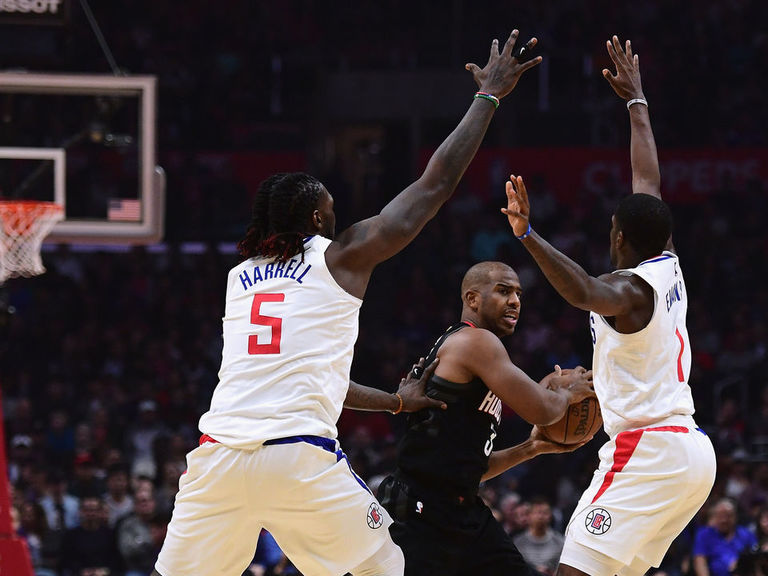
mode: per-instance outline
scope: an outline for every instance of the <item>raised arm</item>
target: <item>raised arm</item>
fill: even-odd
[[[479,88],[478,94],[459,124],[434,153],[421,177],[401,192],[384,207],[380,214],[355,224],[340,234],[326,252],[326,259],[335,278],[348,292],[359,297],[363,296],[371,272],[376,265],[397,253],[410,243],[437,211],[451,196],[483,139],[499,100],[512,91],[523,73],[542,61],[540,56],[522,64],[512,55],[519,31],[514,30],[499,53],[499,41],[493,41],[488,62],[483,69],[471,63],[465,66],[472,73]],[[531,48],[537,43],[535,37],[525,45]]]
[[[606,42],[608,52],[616,68],[615,76],[607,69],[602,70],[603,75],[619,97],[627,102],[631,128],[631,142],[630,149],[632,172],[632,193],[645,193],[661,199],[660,184],[660,172],[656,145],[651,126],[647,102],[643,94],[638,55],[633,54],[630,41],[626,40],[623,50],[618,37],[614,35],[612,39]]]
[[[638,310],[643,309],[648,298],[647,285],[629,280],[626,276],[607,274],[596,277],[590,275],[577,263],[556,249],[534,231],[530,225],[530,206],[526,188],[522,177],[512,175],[506,184],[507,206],[501,210],[507,215],[513,231],[536,261],[541,270],[558,293],[572,305],[581,309],[593,311],[604,316],[627,316]],[[615,76],[607,68],[601,72],[619,97],[627,101],[631,127],[631,157],[633,193],[644,193],[660,198],[660,174],[656,146],[642,89],[638,56],[633,54],[630,42],[626,41],[626,49],[622,49],[617,35],[607,42],[608,53],[617,68]],[[670,237],[667,248],[673,249]]]
[[[604,274],[599,277],[592,277],[577,263],[555,248],[533,230],[529,224],[530,206],[526,187],[522,177],[512,175],[506,185],[507,207],[500,210],[506,214],[513,232],[522,242],[550,283],[564,299],[577,308],[593,311],[604,316],[618,316],[628,314],[642,305],[647,297],[639,283],[629,281],[628,277],[612,274]]]

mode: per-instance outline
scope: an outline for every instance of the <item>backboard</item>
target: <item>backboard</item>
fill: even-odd
[[[64,206],[64,219],[55,226],[45,242],[97,244],[146,244],[161,241],[164,232],[165,184],[164,172],[156,163],[156,78],[152,76],[129,76],[0,72],[0,199],[50,201]]]

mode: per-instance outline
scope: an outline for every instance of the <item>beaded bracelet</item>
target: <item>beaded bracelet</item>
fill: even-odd
[[[519,236],[516,235],[516,237],[519,241],[526,238],[531,234],[532,230],[531,226],[529,221],[528,226],[526,232]]]
[[[479,91],[474,95],[474,99],[482,98],[489,101],[493,103],[495,108],[499,107],[500,102],[499,98],[489,93]]]

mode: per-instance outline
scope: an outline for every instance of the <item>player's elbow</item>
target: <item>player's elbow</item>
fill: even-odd
[[[586,290],[575,289],[567,294],[563,294],[564,299],[572,306],[582,310],[589,311],[593,309],[593,299],[591,298]]]
[[[448,199],[457,187],[458,181],[448,170],[433,170],[425,173],[419,180],[420,187],[422,191],[421,198],[428,204],[434,206],[435,211]]]
[[[589,277],[582,281],[577,281],[572,283],[568,288],[567,292],[562,295],[570,305],[576,308],[587,311],[594,311],[600,299],[598,297],[599,291],[593,281],[594,279]]]

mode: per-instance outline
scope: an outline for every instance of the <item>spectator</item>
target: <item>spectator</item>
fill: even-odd
[[[750,474],[750,480],[748,486],[742,490],[738,502],[739,509],[747,511],[751,519],[755,519],[757,514],[757,510],[768,503],[768,462],[764,461],[760,461],[752,464]],[[726,489],[729,481],[725,480]]]
[[[541,573],[548,576],[552,576],[558,564],[564,541],[563,535],[554,531],[551,525],[552,521],[552,511],[550,503],[542,497],[536,497],[530,501],[530,510],[528,516],[528,527],[522,532],[513,538],[513,542],[528,563]]]
[[[128,451],[132,461],[132,475],[140,474],[154,478],[157,472],[153,449],[155,441],[166,432],[165,428],[158,419],[158,406],[154,400],[144,400],[139,403],[138,410],[138,419],[127,433]]]
[[[10,442],[9,461],[8,471],[9,479],[12,484],[17,484],[25,474],[21,470],[27,465],[31,464],[33,460],[34,449],[34,442],[31,436],[24,434],[13,435]]]
[[[756,535],[745,526],[737,525],[737,509],[735,504],[731,499],[724,498],[715,502],[709,512],[707,525],[700,527],[695,534],[692,559],[695,576],[728,576],[734,573],[740,556],[743,552],[751,550],[757,543]]]
[[[61,548],[61,534],[57,531],[49,530],[45,513],[39,503],[27,501],[23,503],[20,513],[20,525],[18,533],[26,539],[33,568],[36,576],[57,576],[58,567]]]
[[[74,473],[71,485],[71,493],[76,497],[81,498],[87,494],[103,494],[104,490],[103,482],[101,482],[97,475],[97,470],[91,454],[87,453],[77,455],[74,459]]]
[[[129,492],[129,479],[127,467],[120,463],[111,465],[107,470],[106,485],[107,490],[104,499],[105,506],[108,514],[108,523],[110,527],[114,528],[120,519],[126,516],[132,512],[134,508],[133,498]]]
[[[523,532],[527,529],[530,510],[530,503],[521,499],[519,495],[514,492],[503,497],[500,504],[500,511],[503,519],[502,524],[506,533],[513,537]]]
[[[162,545],[167,533],[167,527],[171,517],[171,513],[160,512],[156,512],[150,521],[150,528],[153,551],[153,557],[157,557],[161,549]]]
[[[116,576],[121,568],[120,554],[117,548],[114,530],[108,526],[103,502],[100,497],[93,495],[83,495],[80,504],[80,526],[65,532],[62,545],[62,576],[82,576],[88,571],[106,576]]]
[[[764,507],[758,513],[754,529],[757,538],[757,542],[750,550],[746,550],[740,555],[736,570],[736,573],[742,576],[764,576],[768,575],[768,508]]]
[[[154,497],[148,490],[135,495],[135,502],[134,511],[120,521],[116,529],[117,544],[125,567],[125,576],[149,576],[153,569],[155,559],[159,550],[153,537],[153,523],[156,513],[156,505]]]
[[[170,513],[173,509],[175,498],[179,488],[179,479],[185,468],[179,466],[178,462],[174,460],[164,462],[161,467],[161,472],[160,483],[155,492],[155,499],[157,503],[158,512],[165,513]]]
[[[754,530],[757,540],[757,545],[760,551],[763,552],[768,553],[768,507],[764,507],[758,512]]]
[[[728,464],[730,464],[725,483],[725,495],[738,503],[744,491],[750,486],[749,469],[746,453],[742,451],[732,455],[728,460]],[[719,470],[723,471],[722,464]]]
[[[61,470],[50,470],[46,476],[46,491],[39,501],[45,513],[48,526],[52,530],[62,531],[74,528],[79,525],[79,499],[68,492],[66,476]]]
[[[515,514],[515,509],[521,501],[521,498],[519,494],[515,492],[509,492],[500,498],[498,505],[498,510],[501,517],[500,521],[506,533],[511,535],[519,533],[519,528],[516,523]]]
[[[55,409],[50,416],[48,429],[45,440],[46,455],[52,465],[60,467],[66,467],[71,461],[74,454],[75,444],[74,431],[70,421],[70,416],[64,409]]]

